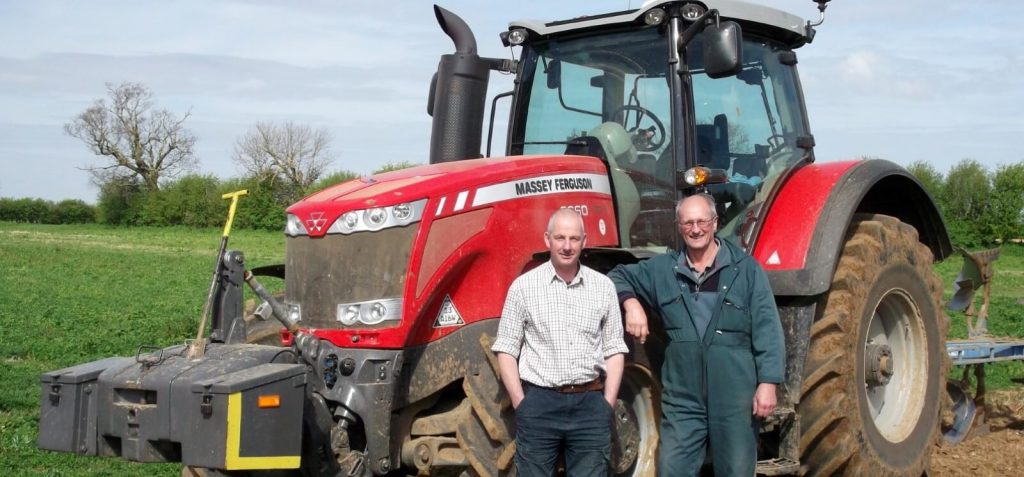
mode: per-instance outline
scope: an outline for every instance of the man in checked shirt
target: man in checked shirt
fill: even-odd
[[[610,448],[613,411],[624,368],[624,355],[627,351],[615,285],[605,276],[579,263],[579,257],[586,240],[582,218],[575,210],[562,208],[552,215],[544,239],[550,251],[551,260],[519,277],[510,286],[501,317],[496,341],[491,350],[497,353],[501,377],[516,413],[516,462],[518,475],[525,477],[553,475],[559,453],[564,452],[567,476],[607,476],[610,468]]]

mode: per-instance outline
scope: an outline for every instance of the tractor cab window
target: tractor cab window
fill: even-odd
[[[673,159],[668,151],[671,118],[669,89],[666,77],[667,63],[666,41],[658,30],[652,28],[534,44],[524,51],[524,81],[521,87],[520,116],[510,142],[510,153],[515,154],[574,154],[600,157],[608,164],[619,226],[620,244],[624,247],[668,247],[674,242],[673,203],[675,199]]]
[[[698,65],[691,64],[695,116],[696,164],[727,171],[730,182],[707,187],[719,204],[720,235],[735,240],[742,232],[743,224],[756,217],[760,207],[784,171],[804,158],[806,152],[797,146],[797,139],[807,135],[793,67],[783,59],[792,53],[778,45],[748,37],[743,44],[743,70],[734,77],[711,79],[701,72]],[[688,46],[687,58],[700,59],[699,40]]]

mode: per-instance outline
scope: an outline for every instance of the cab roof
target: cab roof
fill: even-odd
[[[762,5],[736,0],[706,0],[689,2],[676,0],[655,0],[646,2],[638,9],[579,17],[568,20],[555,21],[525,20],[510,22],[509,29],[524,28],[542,37],[559,36],[563,34],[603,28],[619,24],[641,23],[643,14],[652,8],[665,6],[671,4],[697,3],[707,8],[718,10],[722,18],[737,21],[745,28],[786,42],[795,47],[811,41],[807,34],[807,22],[802,18],[784,11]]]

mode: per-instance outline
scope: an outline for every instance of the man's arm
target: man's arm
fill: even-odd
[[[758,383],[783,383],[785,375],[785,343],[779,315],[766,273],[756,263],[753,272],[753,284],[751,296],[751,313],[752,325],[751,329],[752,351],[755,362]]]
[[[513,408],[517,408],[524,397],[521,380],[518,368],[518,361],[525,335],[525,308],[521,290],[515,281],[508,292],[503,308],[495,341],[491,349],[497,355],[501,380],[512,401]]]
[[[636,298],[627,298],[622,302],[622,306],[625,312],[625,331],[639,340],[640,344],[644,344],[649,333],[648,321],[647,316],[640,301]]]
[[[517,409],[519,405],[525,397],[520,378],[518,367],[518,360],[513,356],[499,351],[497,354],[500,376],[503,384],[511,400],[513,408]]]
[[[772,414],[777,406],[777,384],[783,382],[785,370],[785,342],[778,312],[766,273],[757,265],[754,274],[751,305],[752,327],[752,349],[756,366],[758,383],[752,403],[752,411],[754,415],[764,418]]]
[[[613,408],[617,399],[618,393],[621,383],[624,370],[624,354],[619,353],[606,358],[606,376],[604,392],[605,399]]]
[[[646,260],[635,264],[620,265],[614,268],[608,275],[615,286],[616,292],[625,312],[625,331],[639,340],[642,345],[649,334],[648,320],[640,300],[644,301],[653,306],[657,303],[653,292],[654,286],[651,276],[651,268],[652,260]]]

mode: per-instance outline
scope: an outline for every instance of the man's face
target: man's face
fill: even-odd
[[[687,249],[695,251],[701,251],[707,248],[713,240],[714,232],[717,226],[717,218],[704,199],[697,197],[685,199],[679,212],[678,223],[678,229],[685,242]]]
[[[545,234],[545,242],[550,252],[553,265],[557,268],[564,268],[575,267],[577,263],[586,238],[582,231],[578,218],[567,216],[558,216],[555,221],[552,230]]]

